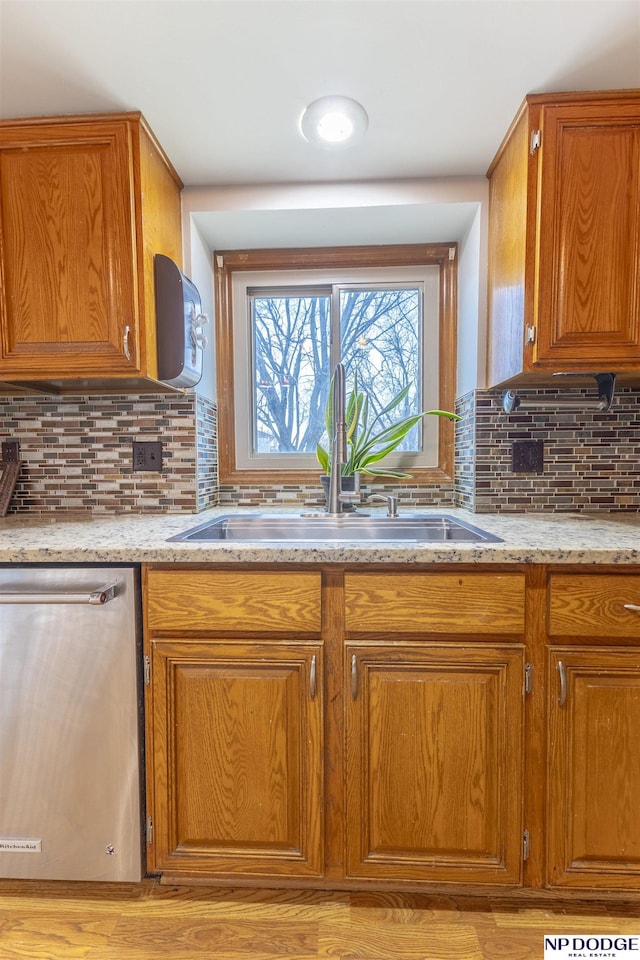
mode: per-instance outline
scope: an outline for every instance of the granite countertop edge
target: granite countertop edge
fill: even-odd
[[[258,513],[300,513],[295,509],[219,508],[196,514],[136,514],[82,518],[10,516],[0,520],[0,563],[338,563],[384,563],[557,564],[637,564],[640,559],[640,513],[574,514],[477,514],[457,508],[413,510],[412,513],[451,515],[501,538],[501,542],[482,543],[348,542],[338,543],[168,542],[168,538],[222,515]]]

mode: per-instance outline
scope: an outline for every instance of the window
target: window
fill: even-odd
[[[325,413],[331,373],[339,359],[345,364],[347,383],[357,383],[371,398],[371,416],[382,416],[380,428],[391,424],[392,416],[382,412],[404,387],[409,389],[401,410],[395,410],[393,420],[420,412],[422,394],[421,357],[423,289],[418,283],[382,285],[374,282],[365,285],[343,284],[315,288],[247,288],[247,311],[252,350],[250,457],[257,459],[265,455],[279,456],[313,454],[320,439],[326,447]],[[422,448],[422,433],[416,426],[403,443],[403,450],[418,453]]]
[[[345,364],[348,388],[355,380],[369,392],[377,414],[406,386],[408,391],[402,407],[394,410],[393,419],[435,407],[452,409],[455,362],[455,258],[455,247],[413,245],[400,247],[224,252],[215,254],[219,403],[219,453],[221,482],[311,482],[319,470],[315,457],[316,442],[326,440],[324,420],[331,373],[339,360]],[[407,467],[419,482],[437,482],[451,475],[452,428],[448,421],[428,417],[405,438],[402,451],[383,465]]]

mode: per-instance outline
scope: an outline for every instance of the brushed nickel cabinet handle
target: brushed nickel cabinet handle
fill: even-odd
[[[124,329],[123,340],[123,348],[125,356],[128,361],[132,361],[129,343],[130,328],[127,324]]]
[[[567,694],[566,672],[565,667],[562,661],[558,661],[558,668],[560,684],[560,693],[558,699],[558,706],[564,706],[566,702]]]
[[[351,660],[351,691],[352,699],[355,700],[358,695],[358,684],[357,661],[355,653]]]
[[[310,673],[310,696],[312,700],[315,699],[317,690],[316,669],[316,655],[313,655],[311,660]]]
[[[635,612],[640,612],[640,605],[632,604],[624,604],[624,609]]]

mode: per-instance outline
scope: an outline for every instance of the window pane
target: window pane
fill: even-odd
[[[330,377],[330,295],[320,295],[252,296],[253,384],[253,414],[252,437],[253,452],[275,454],[289,452],[312,453],[324,430],[324,415]]]
[[[419,288],[372,289],[340,289],[341,331],[341,352],[348,380],[352,386],[356,374],[359,386],[366,390],[370,399],[369,423],[407,384],[410,389],[404,401],[378,422],[381,429],[399,420],[421,412],[421,358],[420,339],[422,302]],[[419,451],[422,445],[420,425],[416,425],[397,449],[401,451]]]

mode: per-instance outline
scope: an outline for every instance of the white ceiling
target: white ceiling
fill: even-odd
[[[0,0],[0,116],[5,118],[47,114],[141,109],[186,185],[213,187],[232,184],[273,184],[483,176],[525,93],[640,86],[640,2],[636,0]],[[320,96],[337,93],[350,96],[362,102],[371,118],[365,139],[351,149],[332,153],[312,147],[298,134],[298,120],[306,105]]]

